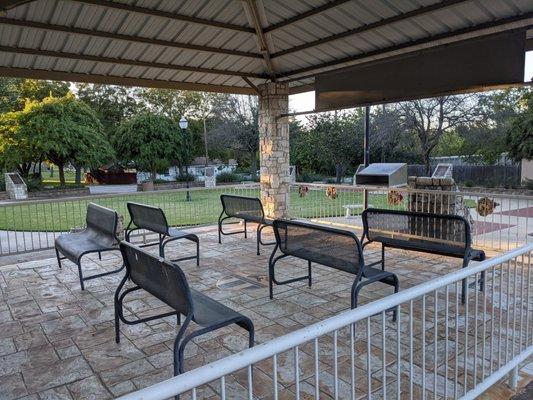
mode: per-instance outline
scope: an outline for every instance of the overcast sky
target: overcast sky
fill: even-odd
[[[314,109],[314,92],[307,92],[290,96],[289,101],[289,108],[291,112],[309,111]],[[526,53],[526,61],[525,68],[524,81],[529,81],[533,80],[533,51]],[[306,116],[302,116],[300,119],[304,120]]]

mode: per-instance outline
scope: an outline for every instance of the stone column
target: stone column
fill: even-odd
[[[270,218],[279,218],[287,216],[289,201],[289,136],[288,117],[279,118],[280,115],[288,112],[288,84],[282,83],[267,83],[258,86],[259,92],[259,129],[260,151],[260,175],[261,197],[266,216]]]

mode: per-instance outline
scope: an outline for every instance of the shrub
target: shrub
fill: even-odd
[[[41,178],[36,176],[32,176],[25,179],[26,184],[27,186],[27,190],[30,192],[38,191],[42,189],[42,180]]]
[[[304,182],[323,181],[324,177],[323,175],[314,173],[305,172],[297,176],[297,181],[300,182]]]
[[[533,190],[533,179],[527,179],[526,177],[525,186],[526,186],[528,190]]]
[[[176,177],[176,182],[194,182],[196,179],[196,177],[190,174],[181,174],[177,176]]]
[[[240,181],[240,176],[237,174],[233,172],[222,172],[216,176],[216,179],[217,183],[227,183],[236,182]]]

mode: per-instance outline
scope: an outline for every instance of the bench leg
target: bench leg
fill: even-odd
[[[312,285],[312,270],[311,261],[308,261],[308,286],[311,287]]]
[[[247,222],[248,221],[244,220],[244,237],[247,238]]]
[[[200,249],[199,238],[196,242],[196,246],[197,254],[196,260],[197,266],[200,266]]]
[[[81,262],[79,259],[77,265],[78,267],[79,277],[81,288],[81,290],[85,290],[84,283],[83,275],[82,271]]]
[[[384,272],[385,268],[385,246],[386,245],[382,244],[382,252],[381,250],[382,256],[382,269]]]
[[[120,298],[120,293],[124,285],[129,277],[127,273],[118,286],[115,292],[114,297],[115,322],[115,340],[117,344],[120,343],[120,315],[122,315],[122,302]]]
[[[58,249],[56,248],[55,250],[58,263],[58,265],[60,269],[62,268],[61,259]]]
[[[377,282],[382,282],[391,285],[391,283],[384,280],[371,279],[361,282],[354,282],[352,289],[351,308],[353,309],[358,306],[358,296],[361,289],[366,286],[372,283]],[[398,293],[399,289],[399,280],[396,274],[391,273],[391,277],[393,280],[392,284],[394,288],[394,293]],[[399,307],[395,307],[386,311],[393,310],[393,322],[396,322]]]
[[[257,240],[257,255],[260,255],[260,250],[261,232],[261,224],[258,224],[257,228],[257,232],[256,236]]]

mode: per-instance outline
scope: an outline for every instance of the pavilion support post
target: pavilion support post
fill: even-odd
[[[280,115],[288,113],[288,103],[289,87],[287,83],[280,83],[270,82],[258,86],[259,96],[259,122],[260,160],[260,175],[261,197],[266,216],[270,218],[281,218],[287,216],[289,204],[289,186],[290,182],[289,171],[289,134],[288,117]]]

